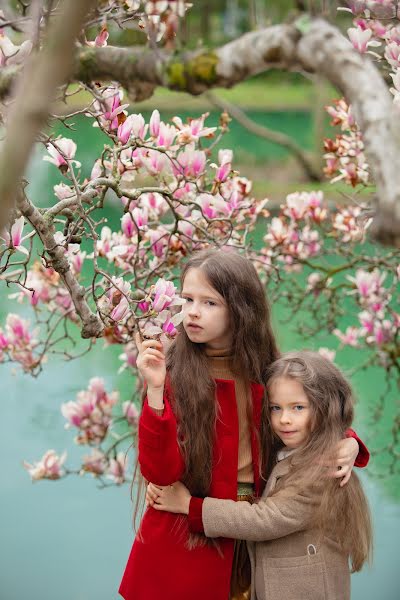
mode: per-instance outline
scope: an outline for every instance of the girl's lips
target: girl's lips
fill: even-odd
[[[203,329],[200,326],[195,324],[189,323],[187,326],[187,328],[199,330],[199,329]]]
[[[280,434],[283,435],[292,435],[296,433],[296,431],[281,431]]]

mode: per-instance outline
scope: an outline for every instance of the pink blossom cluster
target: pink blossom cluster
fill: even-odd
[[[369,271],[358,269],[354,276],[346,276],[352,285],[352,290],[348,293],[356,297],[357,305],[363,309],[358,315],[360,327],[350,326],[343,334],[338,328],[334,332],[344,345],[359,346],[362,339],[369,346],[382,346],[393,341],[400,328],[400,315],[389,306],[392,296],[391,290],[383,285],[387,274],[376,269]],[[398,285],[398,279],[396,275],[393,282],[394,286]]]
[[[7,359],[20,363],[24,370],[28,372],[35,370],[40,359],[39,355],[35,354],[39,343],[35,336],[37,332],[31,332],[29,326],[29,321],[23,319],[18,315],[10,312],[7,316],[4,330],[0,328],[0,363]]]
[[[27,470],[33,481],[46,479],[53,480],[59,479],[65,475],[65,471],[63,465],[66,459],[67,453],[65,452],[59,457],[54,450],[48,450],[39,461],[32,464],[24,461],[23,466]]]
[[[81,473],[91,473],[94,477],[105,476],[116,484],[120,485],[127,481],[128,461],[125,452],[118,452],[114,457],[110,458],[101,450],[98,448],[93,448],[89,454],[84,456],[82,462]]]
[[[267,232],[263,239],[265,243],[263,254],[267,264],[271,264],[275,261],[283,262],[286,270],[301,270],[301,261],[317,255],[321,249],[320,235],[316,226],[327,219],[327,211],[323,204],[323,192],[296,192],[287,196],[285,205],[281,205],[280,215],[272,218],[267,225]]]
[[[144,3],[144,13],[139,22],[139,27],[144,30],[147,34],[148,39],[158,42],[164,37],[167,45],[171,45],[171,42],[174,38],[178,29],[179,19],[185,15],[186,10],[193,5],[183,0],[151,0]],[[140,2],[134,0],[135,6],[139,7]]]
[[[37,307],[41,304],[45,305],[50,313],[57,312],[65,316],[72,321],[76,321],[77,317],[70,294],[61,282],[59,274],[52,267],[45,267],[40,261],[35,261],[27,272],[26,278],[24,286],[20,285],[21,291],[14,294],[10,294],[10,298],[17,298],[19,302],[23,302],[24,298],[28,298],[32,307]],[[80,260],[74,256],[76,261]]]
[[[386,68],[389,67],[392,71],[390,75],[393,81],[393,86],[390,90],[394,97],[395,105],[400,107],[400,27],[398,21],[400,17],[400,10],[399,3],[393,0],[368,0],[366,1],[354,1],[348,2],[348,10],[355,16],[354,27],[348,29],[348,36],[354,48],[361,53],[369,53],[379,61],[386,61]],[[381,48],[379,53],[368,49],[372,47]]]
[[[118,400],[119,394],[114,390],[110,395],[106,392],[103,379],[95,377],[91,379],[87,390],[83,390],[77,393],[77,401],[72,401],[62,404],[61,409],[62,414],[68,420],[67,427],[76,427],[79,431],[75,441],[79,444],[100,444],[106,436],[112,420],[112,409]]]
[[[327,112],[332,116],[332,125],[340,126],[345,133],[338,134],[334,140],[328,138],[324,140],[326,167],[325,165],[324,172],[329,179],[330,177],[332,183],[342,180],[353,187],[359,184],[366,185],[370,184],[369,168],[364,151],[364,144],[361,133],[358,128],[353,116],[351,107],[343,98],[335,101],[334,106],[330,106],[326,107]]]

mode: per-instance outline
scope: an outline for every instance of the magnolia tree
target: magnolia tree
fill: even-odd
[[[380,367],[388,379],[400,379],[398,292],[400,275],[397,248],[367,245],[370,231],[392,242],[400,233],[399,205],[393,206],[399,192],[397,156],[389,153],[397,144],[394,116],[399,104],[400,28],[394,2],[348,2],[355,20],[348,32],[351,43],[331,24],[302,15],[294,25],[284,25],[247,34],[224,48],[183,57],[180,63],[171,51],[179,24],[190,5],[182,1],[111,1],[81,4],[81,14],[70,16],[77,33],[61,40],[75,58],[75,64],[53,69],[54,78],[48,76],[46,48],[60,25],[60,9],[36,9],[29,15],[3,15],[3,29],[0,35],[0,89],[6,133],[0,157],[2,198],[7,207],[7,220],[0,242],[0,275],[2,290],[33,309],[29,320],[10,312],[0,330],[0,363],[18,363],[22,371],[37,376],[54,353],[70,359],[90,351],[95,339],[121,346],[121,369],[129,369],[136,383],[131,398],[121,402],[117,391],[106,390],[102,378],[90,379],[87,388],[60,408],[68,426],[76,432],[75,442],[84,447],[80,466],[66,467],[66,455],[50,449],[34,464],[24,463],[33,480],[58,479],[70,473],[92,473],[106,486],[106,482],[121,484],[131,477],[123,450],[135,437],[142,383],[136,372],[135,334],[172,340],[182,319],[177,277],[180,261],[197,250],[209,246],[239,251],[253,261],[272,298],[284,301],[295,314],[301,309],[309,315],[301,333],[307,338],[322,332],[334,333],[340,345],[368,350],[368,364]],[[332,206],[321,191],[297,192],[282,199],[282,205],[270,215],[267,199],[253,198],[251,182],[235,169],[233,150],[225,148],[223,138],[231,118],[223,112],[218,126],[209,127],[206,113],[183,122],[179,115],[165,123],[156,109],[148,120],[131,110],[130,98],[150,96],[156,84],[177,87],[196,93],[214,85],[230,85],[255,71],[266,70],[271,63],[289,66],[323,73],[348,95],[327,108],[339,133],[325,142],[326,175],[333,181],[343,179],[355,193],[343,205]],[[22,179],[30,145],[37,138],[46,152],[44,158],[60,176],[51,205],[39,208],[33,202]],[[67,134],[77,113],[101,130],[106,140],[86,179],[80,170],[79,149]],[[136,27],[147,35],[149,47],[121,48],[107,46],[110,27]],[[82,109],[59,117],[53,113],[48,98],[66,99],[83,89],[88,102]],[[35,79],[31,93],[41,80],[49,95],[41,94],[36,114],[30,105],[36,98],[18,89],[29,76]],[[116,202],[120,216],[118,228],[110,228],[105,217],[108,202]],[[57,137],[42,126],[48,120],[65,124],[65,135]],[[385,76],[392,70],[394,106],[390,103]],[[25,144],[20,154],[11,134],[19,129]],[[29,39],[20,39],[27,22],[32,24]],[[87,341],[76,349],[76,330]],[[255,228],[262,233],[262,244],[255,243]],[[320,350],[334,359],[334,351],[325,348]],[[345,314],[353,323],[343,328]]]

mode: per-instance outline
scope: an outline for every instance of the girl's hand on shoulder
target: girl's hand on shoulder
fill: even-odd
[[[146,502],[156,510],[188,515],[189,511],[189,507],[191,498],[191,494],[184,484],[178,481],[169,486],[156,486],[155,484],[149,483],[146,494]]]
[[[135,337],[135,341],[138,351],[137,361],[136,361],[139,372],[146,381],[149,389],[159,389],[164,387],[166,371],[165,357],[162,344],[158,340],[152,339],[146,339],[142,341],[138,332]]]
[[[333,474],[334,478],[342,478],[340,485],[342,487],[349,481],[353,467],[359,451],[358,442],[353,438],[345,438],[338,443],[336,450],[336,455],[334,461],[337,468]]]

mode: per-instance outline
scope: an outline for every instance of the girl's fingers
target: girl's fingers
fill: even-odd
[[[351,470],[348,466],[344,466],[339,469],[335,469],[337,470],[333,471],[332,476],[335,478],[342,478],[348,475],[349,471],[351,474]]]
[[[143,352],[142,357],[144,358],[149,356],[153,356],[162,360],[166,359],[165,358],[164,354],[160,351],[156,349],[150,348],[148,348]]]
[[[168,511],[168,510],[165,506],[157,504],[154,504],[153,508],[156,510],[161,511]]]
[[[349,470],[347,474],[342,480],[340,483],[340,487],[342,487],[347,484],[351,476],[351,470]]]

